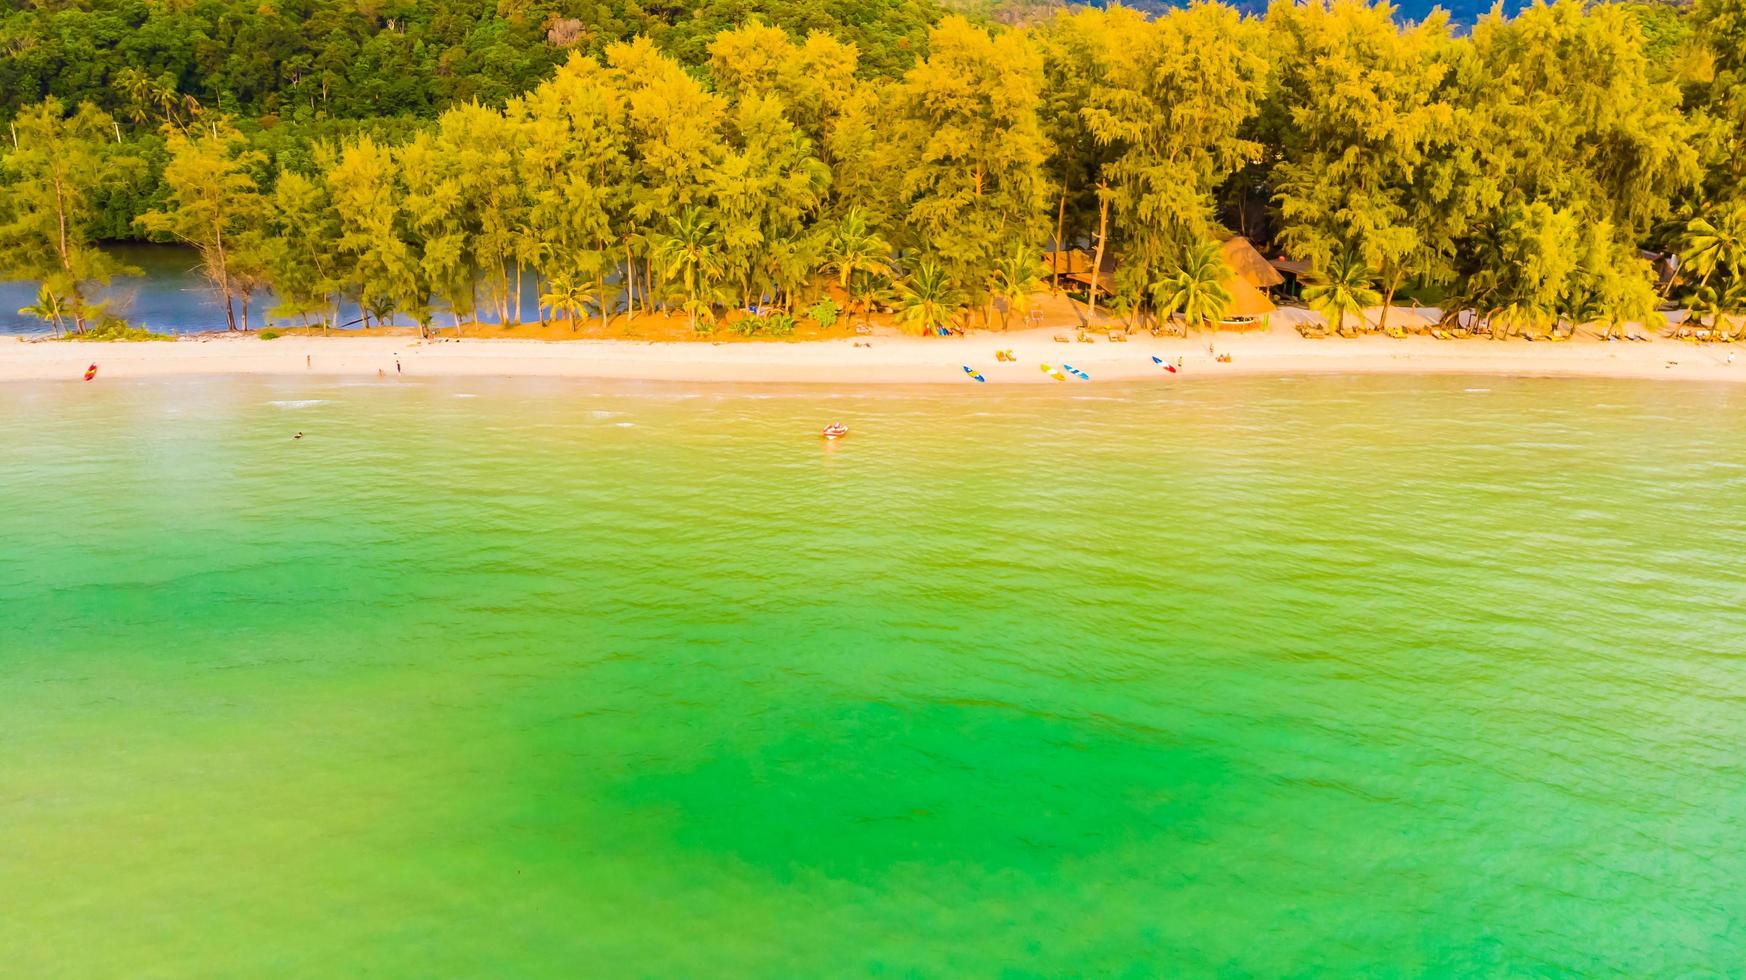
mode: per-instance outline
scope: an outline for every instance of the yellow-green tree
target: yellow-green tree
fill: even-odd
[[[1109,60],[1084,115],[1095,138],[1114,154],[1099,175],[1112,206],[1113,237],[1120,242],[1121,265],[1116,276],[1117,288],[1132,299],[1144,296],[1161,271],[1182,267],[1189,252],[1207,237],[1214,221],[1214,190],[1233,170],[1259,157],[1262,147],[1245,135],[1245,123],[1256,114],[1268,74],[1261,27],[1222,5],[1200,4],[1149,20],[1123,7],[1107,11],[1109,43],[1101,55]]]
[[[643,239],[643,228],[632,216],[635,191],[631,157],[630,98],[625,95],[623,74],[590,58],[575,56],[551,79],[512,105],[509,111],[519,131],[519,173],[526,190],[526,221],[516,231],[522,242],[510,248],[524,258],[549,266],[551,274],[561,273],[594,284],[603,325],[610,314],[605,286],[622,255],[629,293],[635,265],[626,241]],[[659,55],[639,47],[636,56],[660,64]]]
[[[1348,250],[1379,275],[1383,308],[1379,326],[1386,329],[1387,307],[1409,274],[1428,272],[1450,253],[1472,217],[1453,181],[1436,179],[1451,153],[1459,153],[1456,109],[1442,80],[1449,69],[1440,56],[1449,39],[1446,15],[1438,12],[1421,22],[1403,27],[1394,21],[1391,7],[1354,0],[1317,1],[1272,6],[1266,21],[1281,73],[1269,119],[1276,124],[1281,156],[1271,175],[1282,224],[1280,239],[1293,255],[1323,269]]]
[[[272,312],[274,316],[307,318],[316,314],[324,331],[336,320],[335,300],[343,285],[336,247],[340,235],[337,217],[328,199],[326,183],[294,170],[281,171],[268,202],[267,232],[261,244],[266,277],[280,303]]]
[[[414,316],[424,334],[430,321],[429,291],[404,223],[398,167],[392,149],[366,135],[356,138],[335,151],[323,152],[325,178],[339,228],[336,250],[347,268],[346,283],[358,300],[366,318],[373,312],[382,320],[394,310]]]
[[[900,100],[902,135],[909,156],[903,182],[910,236],[938,263],[955,291],[972,290],[984,297],[989,277],[997,258],[1019,247],[1040,250],[1046,192],[1042,174],[1044,148],[1037,111],[1042,80],[1041,59],[1027,37],[1015,31],[993,35],[958,16],[948,16],[930,34],[929,57],[906,74]]]
[[[131,271],[94,245],[90,227],[96,216],[95,195],[127,169],[132,162],[105,145],[113,120],[88,102],[69,113],[61,100],[50,98],[20,114],[12,123],[13,142],[0,160],[5,179],[4,194],[0,194],[0,268],[10,277],[39,282],[52,307],[71,320],[77,333],[84,333],[92,320],[104,312],[87,298],[88,287],[107,285],[113,276]]]
[[[167,126],[166,141],[170,157],[163,175],[168,194],[165,208],[147,212],[138,218],[139,227],[150,233],[170,236],[193,247],[200,256],[202,272],[219,296],[225,310],[228,330],[239,329],[238,301],[241,296],[241,329],[248,329],[248,295],[250,284],[261,276],[263,239],[269,209],[252,172],[266,161],[262,153],[249,149],[244,138],[227,119],[194,127],[191,132]]]

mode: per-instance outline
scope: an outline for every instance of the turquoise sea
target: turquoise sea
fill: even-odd
[[[709,388],[554,381],[106,380],[0,386],[0,973],[23,977],[346,976],[1727,975],[1746,953],[1746,387],[1518,379],[1324,377],[1036,388]],[[830,445],[816,431],[840,417],[853,433]]]

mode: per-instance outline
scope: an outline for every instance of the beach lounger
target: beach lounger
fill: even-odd
[[[1071,343],[1071,340],[1067,337],[1063,335],[1054,335],[1053,340],[1058,343]]]

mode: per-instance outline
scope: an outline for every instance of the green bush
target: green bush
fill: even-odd
[[[792,316],[784,312],[780,312],[770,315],[765,322],[765,329],[773,336],[789,336],[793,334],[796,326],[796,321]]]
[[[83,334],[68,334],[65,339],[75,341],[174,341],[174,336],[155,333],[143,328],[132,327],[124,320],[118,317],[106,315]]]
[[[827,297],[822,299],[808,310],[808,315],[823,329],[828,330],[837,322],[841,315],[841,309],[833,299]]]
[[[261,340],[274,340],[281,336],[280,332],[273,330],[262,330],[258,335]]]
[[[752,336],[762,331],[764,327],[764,321],[760,318],[753,316],[745,316],[733,321],[729,327],[734,333],[743,336]]]

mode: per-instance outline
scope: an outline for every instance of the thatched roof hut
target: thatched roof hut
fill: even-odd
[[[1236,273],[1222,284],[1231,298],[1221,318],[1222,322],[1246,322],[1264,318],[1278,309],[1262,291]]]
[[[1252,286],[1263,289],[1283,284],[1284,278],[1252,244],[1246,237],[1234,236],[1222,242],[1221,251],[1226,262],[1236,275]]]

